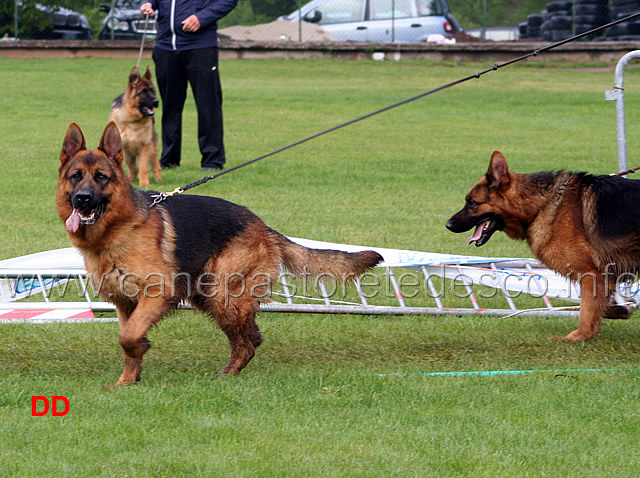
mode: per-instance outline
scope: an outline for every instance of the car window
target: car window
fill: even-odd
[[[443,14],[442,3],[437,0],[416,0],[416,4],[418,12],[418,16],[441,15]]]
[[[116,6],[120,8],[127,9],[138,9],[141,3],[139,0],[119,0],[116,2]]]
[[[364,17],[364,0],[326,0],[318,9],[322,15],[319,24],[328,24],[352,22],[362,21]]]
[[[414,16],[412,9],[413,0],[371,0],[371,5],[370,20],[384,20],[394,18],[406,18]]]

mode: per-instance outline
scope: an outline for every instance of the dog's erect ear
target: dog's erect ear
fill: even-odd
[[[116,163],[121,164],[123,160],[123,156],[121,138],[118,128],[115,122],[111,121],[106,127],[103,133],[98,149],[104,152],[108,157],[116,162]]]
[[[60,157],[61,165],[81,151],[86,149],[86,145],[84,136],[79,126],[73,121],[68,128],[64,139]]]
[[[490,187],[504,190],[508,188],[510,184],[510,177],[507,162],[503,155],[498,151],[494,151],[491,158],[489,168],[486,175]]]
[[[131,71],[129,77],[129,83],[133,86],[135,86],[139,80],[140,79],[140,75],[137,67],[134,66]]]
[[[151,66],[147,65],[147,69],[144,75],[144,77],[145,79],[150,81],[152,80],[152,76],[151,72],[150,67]]]

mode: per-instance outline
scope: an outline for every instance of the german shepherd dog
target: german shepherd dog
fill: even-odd
[[[111,106],[109,120],[116,123],[120,131],[124,155],[124,159],[129,171],[129,179],[133,182],[139,174],[139,181],[140,187],[146,187],[150,185],[148,169],[150,163],[155,182],[162,181],[161,168],[158,158],[157,135],[154,123],[154,113],[159,104],[153,83],[149,66],[142,77],[135,66],[130,73],[127,86],[123,94],[114,99]]]
[[[476,228],[468,243],[483,246],[499,229],[513,239],[527,241],[534,255],[552,270],[579,283],[582,290],[579,326],[565,337],[553,337],[558,339],[579,340],[590,339],[598,333],[603,318],[628,318],[629,310],[624,306],[610,305],[610,298],[615,290],[617,279],[633,277],[640,269],[640,209],[636,206],[640,200],[640,181],[629,180],[618,176],[595,176],[585,173],[571,173],[562,171],[519,174],[510,171],[503,155],[497,151],[492,155],[487,173],[468,193],[464,207],[450,218],[445,227],[457,234]]]
[[[74,122],[68,127],[61,151],[56,204],[58,215],[65,223],[71,243],[80,250],[93,284],[99,284],[99,295],[116,306],[120,325],[119,339],[125,355],[124,371],[115,385],[124,385],[140,380],[142,357],[151,345],[146,336],[149,329],[183,301],[188,301],[197,309],[213,317],[230,342],[231,358],[221,373],[225,375],[238,374],[248,363],[263,340],[255,320],[260,301],[266,300],[272,280],[277,277],[280,263],[291,273],[309,276],[327,275],[338,280],[352,280],[383,260],[375,251],[349,252],[309,249],[296,244],[264,224],[261,219],[246,208],[218,198],[192,195],[173,196],[152,207],[152,192],[136,190],[125,175],[122,166],[123,158],[121,138],[116,123],[110,122],[105,129],[97,149],[88,150],[81,129]]]

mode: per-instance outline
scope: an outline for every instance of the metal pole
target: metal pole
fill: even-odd
[[[488,19],[488,13],[487,0],[483,0],[483,24],[481,37],[483,41],[486,40],[486,34]]]
[[[395,42],[395,0],[392,0],[392,39],[391,37],[392,42]]]
[[[19,15],[19,11],[18,4],[19,0],[15,0],[14,3],[14,36],[16,40],[20,37],[18,35],[19,21],[18,17]]]
[[[392,316],[415,315],[444,315],[448,314],[462,316],[470,315],[493,316],[501,317],[515,315],[512,309],[479,309],[457,308],[411,307],[385,306],[338,305],[290,304],[284,304],[279,302],[261,303],[259,309],[263,312],[321,314],[364,315],[387,315]],[[536,309],[515,312],[519,316],[564,317],[575,317],[579,315],[578,311]]]
[[[624,171],[628,170],[627,163],[626,132],[625,105],[624,100],[624,69],[629,62],[634,59],[640,58],[640,50],[635,50],[624,55],[617,64],[614,77],[614,89],[605,91],[605,100],[616,100],[616,125],[617,135],[618,157],[618,171]]]
[[[110,31],[111,40],[115,40],[115,31],[116,19],[112,15],[111,20],[111,33]],[[117,0],[112,0],[110,13],[114,12],[115,6],[115,1]]]
[[[299,13],[298,30],[299,37],[297,41],[302,42],[302,12],[301,7],[300,0],[298,0],[297,4],[298,6]]]

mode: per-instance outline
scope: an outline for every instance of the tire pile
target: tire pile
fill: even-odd
[[[520,38],[540,40],[550,42],[560,41],[570,37],[575,34],[580,34],[640,11],[640,0],[587,0],[576,0],[572,1],[553,1],[547,4],[547,8],[539,14],[528,15],[527,22],[519,24]],[[613,26],[603,32],[584,38],[590,40],[613,41],[640,41],[640,19]]]
[[[634,18],[634,20],[613,26],[606,30],[606,40],[631,41],[636,41],[640,40],[640,20]],[[610,12],[610,21],[614,21],[628,16],[640,10],[640,1],[636,0],[613,0]]]

